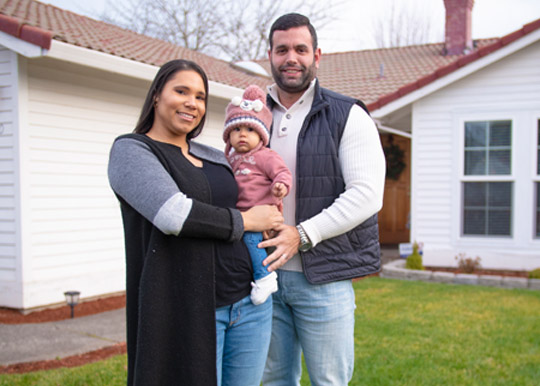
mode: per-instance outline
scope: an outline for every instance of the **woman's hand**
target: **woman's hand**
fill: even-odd
[[[249,231],[260,232],[274,228],[282,224],[284,220],[283,216],[275,205],[259,205],[241,213],[243,219],[245,231]]]

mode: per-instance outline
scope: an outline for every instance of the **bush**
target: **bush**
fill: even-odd
[[[529,278],[534,279],[540,279],[540,267],[529,272]]]
[[[481,259],[479,256],[474,259],[467,257],[465,253],[460,253],[459,255],[454,258],[458,261],[458,268],[462,270],[463,272],[468,273],[472,273],[477,269],[481,267],[480,263]]]
[[[422,262],[422,257],[418,252],[418,244],[415,242],[413,245],[413,253],[406,258],[406,262],[405,267],[406,269],[417,270],[423,270],[425,269]]]

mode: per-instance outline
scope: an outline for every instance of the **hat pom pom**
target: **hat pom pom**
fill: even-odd
[[[263,90],[259,87],[255,85],[250,85],[252,86],[247,87],[245,91],[244,90],[243,98],[246,100],[250,100],[252,101],[259,100],[264,103],[266,99],[266,95]]]
[[[231,100],[231,104],[235,106],[240,106],[241,102],[242,102],[242,98],[238,96],[236,96]]]

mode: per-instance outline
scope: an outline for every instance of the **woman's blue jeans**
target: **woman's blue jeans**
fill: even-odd
[[[254,280],[260,279],[268,275],[269,273],[267,269],[262,263],[267,256],[265,249],[256,247],[263,239],[262,232],[245,232],[243,238],[245,244],[249,252],[251,258],[253,269],[253,274]]]
[[[229,306],[220,307],[216,309],[217,351],[217,370],[218,386],[259,386],[262,378],[270,341],[272,324],[272,296],[263,304],[254,306],[249,296]]]

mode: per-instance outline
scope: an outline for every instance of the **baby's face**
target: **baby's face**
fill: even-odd
[[[246,126],[238,126],[231,130],[230,135],[230,143],[237,153],[246,153],[250,151],[258,145],[261,140],[259,135],[253,128]]]

